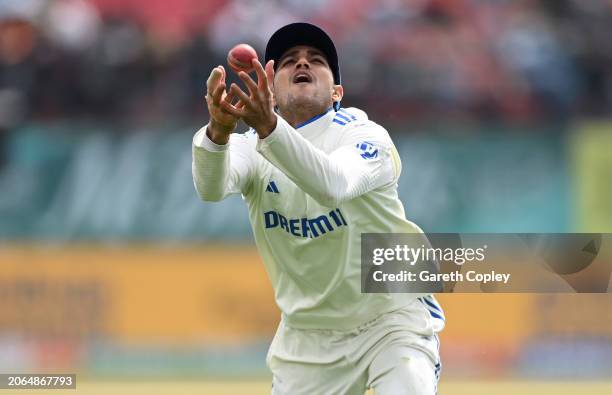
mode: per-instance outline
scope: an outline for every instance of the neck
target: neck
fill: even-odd
[[[306,122],[316,116],[324,113],[328,111],[329,107],[322,108],[318,106],[314,108],[310,106],[298,106],[300,107],[287,111],[279,110],[280,115],[294,128]]]

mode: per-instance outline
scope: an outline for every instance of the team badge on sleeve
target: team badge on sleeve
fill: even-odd
[[[367,160],[376,158],[378,155],[378,148],[375,147],[372,143],[365,141],[356,144],[356,148],[359,150],[361,157]]]

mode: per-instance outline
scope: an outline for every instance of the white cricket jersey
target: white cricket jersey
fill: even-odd
[[[404,307],[422,294],[366,294],[361,292],[361,233],[421,233],[419,227],[406,219],[403,206],[398,197],[397,182],[402,168],[399,156],[386,130],[368,119],[363,111],[355,109],[330,110],[294,128],[279,116],[275,130],[263,140],[252,130],[244,134],[232,134],[229,143],[223,146],[215,144],[206,136],[206,126],[196,133],[193,140],[193,176],[196,189],[203,200],[218,201],[231,194],[241,193],[247,204],[255,240],[275,292],[275,297],[286,325],[306,329],[352,329],[372,320],[381,314]]]

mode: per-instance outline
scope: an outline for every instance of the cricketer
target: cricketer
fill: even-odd
[[[267,363],[273,375],[272,395],[326,394],[362,395],[369,388],[379,395],[432,395],[436,393],[440,366],[438,332],[444,328],[444,313],[432,295],[400,293],[361,293],[360,234],[365,233],[420,233],[418,226],[406,219],[403,205],[398,197],[397,182],[401,172],[400,158],[387,131],[369,119],[363,110],[340,107],[343,91],[337,52],[332,39],[319,27],[305,23],[294,23],[281,28],[270,37],[265,53],[265,67],[254,59],[256,81],[243,71],[238,74],[248,91],[233,83],[227,90],[225,68],[215,67],[208,78],[206,100],[211,120],[193,137],[193,179],[198,194],[204,201],[219,201],[231,194],[241,193],[247,205],[256,244],[273,287],[276,301],[282,313],[281,320],[267,357]],[[244,134],[235,133],[238,119],[252,128]]]

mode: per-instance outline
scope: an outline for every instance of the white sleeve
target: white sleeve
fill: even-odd
[[[241,193],[246,196],[255,173],[256,159],[256,153],[253,146],[249,143],[247,135],[241,134],[231,134],[229,143],[225,145],[218,145],[211,141],[206,134],[207,125],[194,134],[192,152],[193,156],[192,165],[192,173],[195,189],[202,200],[209,201],[219,201],[231,194]]]
[[[321,204],[331,207],[364,194],[377,188],[395,183],[399,177],[401,169],[398,155],[386,130],[380,126],[367,120],[353,122],[342,131],[343,135],[337,148],[329,154],[315,147],[278,115],[277,128],[264,139],[258,139],[256,150],[292,180],[297,185]]]

